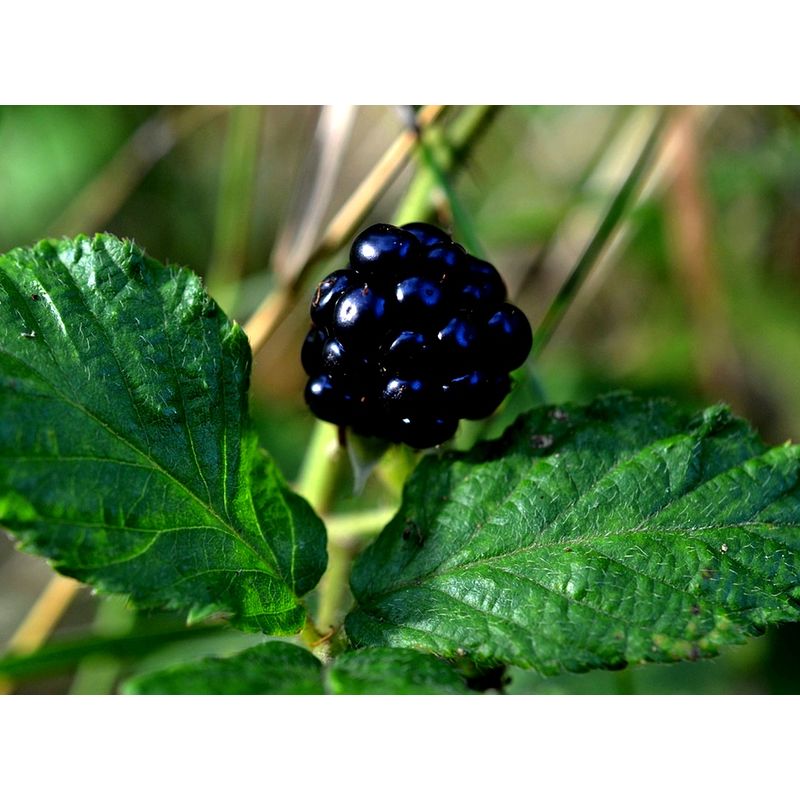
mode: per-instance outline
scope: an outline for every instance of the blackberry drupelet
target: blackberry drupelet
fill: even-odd
[[[378,223],[358,234],[351,248],[348,268],[335,271],[319,284],[310,306],[312,326],[302,345],[301,362],[309,378],[305,393],[306,402],[317,417],[364,435],[375,436],[421,449],[438,445],[454,436],[460,419],[480,419],[492,413],[512,388],[508,373],[525,362],[532,343],[532,331],[523,311],[507,302],[506,287],[495,267],[469,254],[443,231],[427,223],[418,222],[399,227]]]

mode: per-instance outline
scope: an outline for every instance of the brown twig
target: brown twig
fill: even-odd
[[[277,236],[270,260],[274,273],[282,284],[290,282],[308,260],[313,250],[321,228],[342,162],[342,156],[348,143],[356,114],[354,106],[325,106],[320,112],[312,146],[285,221]]]
[[[92,181],[85,186],[48,229],[53,236],[72,235],[80,231],[89,232],[101,230],[107,222],[121,207],[150,169],[180,141],[202,125],[227,110],[224,106],[191,106],[183,108],[162,110],[144,122],[133,134]]]
[[[81,586],[79,582],[57,574],[52,577],[11,638],[6,649],[6,654],[23,655],[34,652],[46,641],[68,608]],[[0,678],[0,694],[9,694],[13,689],[13,683]]]
[[[693,355],[698,380],[705,395],[714,400],[724,399],[743,413],[749,411],[748,394],[745,377],[745,369],[732,332],[720,269],[712,235],[713,226],[712,213],[702,177],[701,131],[698,124],[700,109],[688,107],[675,113],[672,124],[672,133],[675,144],[675,156],[672,168],[672,182],[666,198],[670,212],[667,217],[674,254],[672,261],[694,330]]]
[[[278,325],[289,312],[299,290],[310,271],[321,259],[339,249],[352,235],[365,216],[399,173],[409,158],[418,137],[416,130],[403,130],[372,170],[355,190],[328,225],[320,241],[303,266],[286,285],[280,286],[268,294],[261,305],[244,325],[253,353],[258,352]],[[423,128],[433,123],[443,111],[444,106],[425,106],[416,116],[417,128]]]

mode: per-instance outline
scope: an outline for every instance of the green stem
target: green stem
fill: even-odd
[[[206,283],[208,291],[226,311],[230,312],[236,303],[239,282],[245,265],[254,191],[257,174],[257,165],[263,115],[263,109],[257,106],[232,107],[229,113],[228,127],[222,160],[214,238],[213,254],[206,275]]]
[[[329,540],[334,541],[343,546],[354,544],[378,532],[390,521],[397,511],[397,506],[383,506],[379,508],[356,512],[331,515],[325,519]]]
[[[320,586],[319,603],[316,618],[316,627],[321,633],[325,634],[341,625],[350,596],[348,583],[351,564],[355,553],[353,548],[339,544],[332,536],[328,541],[328,565]]]
[[[537,357],[549,341],[591,269],[595,265],[614,231],[623,218],[641,185],[649,167],[664,126],[666,114],[661,112],[628,176],[612,201],[598,228],[564,284],[554,299],[534,335],[531,353],[531,357]]]
[[[319,586],[317,614],[302,636],[307,645],[313,645],[316,632],[326,635],[341,625],[352,598],[349,588],[349,576],[353,559],[363,543],[364,535],[380,528],[390,517],[390,512],[384,508],[358,518],[342,516],[328,520],[328,566]],[[395,215],[396,224],[428,218],[433,209],[431,194],[437,180],[461,164],[469,149],[497,111],[490,107],[476,107],[465,111],[448,131],[447,146],[440,140],[442,147],[431,160],[432,168],[420,172],[406,200]],[[329,448],[333,446],[334,429],[329,425],[317,422],[295,487],[323,517],[328,511],[341,462],[341,453],[337,451],[332,464]],[[399,448],[390,448],[391,455],[381,461],[377,469],[398,495],[417,457]],[[327,643],[318,650],[328,653],[329,647]]]
[[[442,140],[443,146],[438,159],[438,166],[446,174],[450,174],[463,163],[470,150],[488,128],[502,107],[496,106],[473,106],[466,108],[449,127]],[[432,195],[437,183],[436,174],[424,168],[417,173],[395,215],[396,224],[402,224],[413,221],[427,220],[434,215],[434,205]]]
[[[561,205],[556,215],[556,222],[542,244],[531,264],[526,270],[521,284],[518,289],[518,294],[523,294],[531,285],[534,278],[550,254],[557,239],[557,235],[564,225],[570,214],[574,212],[586,192],[586,189],[604,157],[622,130],[631,113],[631,106],[621,106],[616,112],[610,124],[598,142],[570,191],[569,197]]]
[[[11,680],[19,682],[44,676],[62,674],[74,668],[88,657],[95,655],[111,656],[126,661],[140,658],[173,643],[189,639],[217,636],[229,632],[229,627],[207,625],[187,628],[185,624],[176,626],[174,622],[159,622],[151,625],[150,629],[108,637],[93,636],[86,638],[58,642],[46,645],[32,654],[24,655],[11,655],[0,658],[0,680]]]
[[[324,517],[330,506],[343,460],[343,453],[338,445],[335,427],[327,423],[316,421],[296,483],[295,490],[306,499],[320,516]],[[341,549],[332,538],[328,535],[328,565],[318,587],[318,608],[315,620],[309,619],[301,637],[305,644],[311,647],[336,624],[330,621],[339,616],[332,611],[341,602],[342,592],[347,587],[347,577],[342,578],[340,563],[342,559]]]
[[[330,504],[342,461],[342,454],[338,446],[336,428],[328,423],[317,421],[314,425],[295,486],[296,491],[306,499],[319,515],[325,515]]]
[[[420,160],[423,166],[442,190],[446,197],[458,236],[465,244],[469,252],[480,257],[485,257],[485,253],[478,239],[471,219],[467,210],[461,202],[454,189],[450,177],[443,166],[445,162],[449,161],[452,151],[448,146],[440,129],[433,129],[420,136],[419,151]]]
[[[615,679],[614,681],[617,694],[621,694],[630,695],[637,694],[636,683],[633,671],[631,667],[627,667],[615,673]]]
[[[83,659],[78,666],[70,688],[70,694],[81,695],[89,694],[96,695],[111,694],[123,663],[118,656],[107,654],[92,654]],[[127,598],[119,596],[110,596],[102,599],[98,608],[92,630],[98,637],[118,637],[131,633],[136,621],[136,614],[129,604]]]

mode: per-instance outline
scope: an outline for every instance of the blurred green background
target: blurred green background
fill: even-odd
[[[477,242],[505,278],[512,296],[537,327],[573,268],[660,118],[664,127],[636,191],[545,348],[532,366],[532,379],[548,402],[584,400],[611,388],[671,396],[695,407],[722,400],[752,421],[769,443],[800,439],[800,113],[795,107],[533,107],[475,108],[447,107],[435,125],[453,160],[443,176],[428,175],[425,161],[413,157],[370,208],[362,225],[393,219],[409,195],[429,201],[434,220],[453,229],[457,240]],[[107,231],[134,239],[158,260],[187,265],[204,276],[211,293],[241,323],[293,269],[349,196],[414,118],[408,107],[68,107],[0,108],[0,252],[50,236]],[[100,599],[81,589],[35,662],[14,675],[16,692],[109,692],[130,672],[206,653],[232,653],[255,640],[234,632],[184,632],[180,620],[168,614],[138,615],[117,599]],[[514,669],[510,692],[770,693],[800,691],[800,629],[787,624],[709,661],[546,679]],[[290,312],[255,358],[251,406],[263,441],[291,481],[297,475],[314,422],[301,401],[304,378],[297,355],[307,326],[307,305],[314,279],[347,263],[345,247],[321,260]],[[9,540],[0,536],[0,654],[53,574],[43,561],[17,552]],[[501,429],[533,396],[527,381],[483,433]],[[369,486],[361,499],[342,489],[336,510],[360,508],[380,497],[380,488]]]

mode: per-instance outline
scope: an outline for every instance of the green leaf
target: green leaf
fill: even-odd
[[[126,593],[140,606],[185,609],[196,619],[220,611],[240,628],[284,635],[301,629],[306,615],[299,598],[315,586],[326,564],[324,527],[306,502],[291,492],[268,455],[259,449],[248,418],[247,401],[251,356],[246,336],[203,291],[199,277],[187,270],[159,265],[130,242],[104,235],[37,244],[33,249],[17,249],[0,258],[0,523],[18,537],[26,550],[51,558],[56,569],[104,591]]]
[[[343,653],[332,665],[327,675],[328,687],[333,694],[425,695],[430,694],[465,694],[467,690],[464,680],[452,666],[429,654],[409,649],[379,648],[369,648]]]
[[[123,685],[123,692],[129,694],[192,694],[196,695],[219,694],[265,694],[302,695],[323,693],[322,666],[318,659],[305,649],[285,642],[273,641],[255,646],[228,658],[211,657],[135,677]]]
[[[343,654],[330,667],[324,667],[308,650],[283,642],[267,642],[227,658],[213,657],[175,666],[131,679],[123,687],[124,692],[130,694],[321,694],[326,691],[330,694],[462,694],[467,692],[465,681],[452,666],[431,655],[416,651],[387,648],[364,649]]]
[[[787,445],[767,450],[747,425],[719,406],[693,416],[666,402],[613,394],[585,406],[541,407],[521,417],[499,440],[483,443],[469,452],[425,457],[407,484],[401,510],[355,564],[351,584],[358,605],[345,622],[348,635],[356,646],[416,647],[446,657],[466,657],[483,664],[512,664],[550,674],[649,661],[670,661],[717,654],[720,645],[739,642],[771,623],[800,619],[800,447]]]

